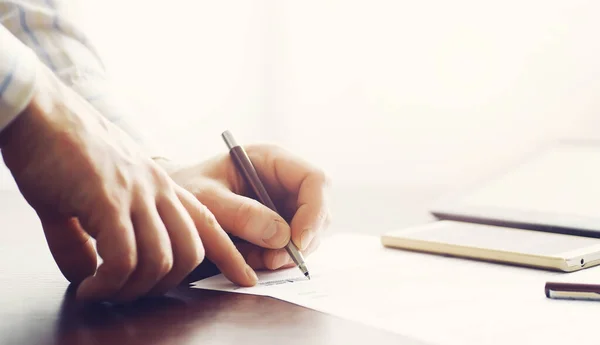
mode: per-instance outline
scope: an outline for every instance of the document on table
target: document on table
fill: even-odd
[[[538,343],[563,345],[567,343],[597,344],[599,340],[595,334],[600,303],[581,301],[561,301],[547,299],[544,294],[545,281],[564,279],[566,274],[398,250],[383,248],[378,237],[355,235],[335,235],[325,240],[317,252],[307,258],[307,264],[311,272],[312,280],[305,279],[297,268],[271,272],[258,272],[259,282],[256,286],[248,288],[237,287],[221,275],[195,282],[191,287],[268,296],[372,326],[436,344],[475,344]],[[583,271],[587,278],[595,276],[600,283],[600,270],[591,268]],[[573,279],[577,273],[571,273]]]

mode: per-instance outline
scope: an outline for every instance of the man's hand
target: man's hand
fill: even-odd
[[[207,256],[235,283],[246,286],[256,284],[256,276],[209,210],[188,192],[176,185],[156,163],[143,155],[124,133],[108,122],[87,103],[53,76],[50,71],[40,66],[40,75],[34,99],[29,106],[0,136],[0,143],[4,159],[23,195],[39,216],[52,254],[62,272],[69,281],[79,284],[77,296],[84,299],[116,301],[129,301],[146,294],[161,294],[181,281]],[[97,252],[103,261],[97,269]],[[96,247],[90,239],[95,238]]]
[[[252,198],[252,192],[236,169],[229,155],[222,155],[200,164],[188,167],[175,167],[166,162],[161,163],[167,170],[175,182],[189,191],[213,213],[218,221],[229,234],[247,241],[237,243],[238,248],[253,269],[275,269],[294,266],[284,247],[290,239],[296,244],[304,254],[308,255],[319,246],[319,234],[329,226],[330,215],[327,203],[329,181],[323,172],[279,147],[263,145],[244,147],[282,217]]]

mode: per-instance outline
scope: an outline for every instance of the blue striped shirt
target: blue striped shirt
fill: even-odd
[[[33,94],[33,87],[35,83],[36,71],[35,64],[37,59],[32,51],[23,45],[13,36],[4,27],[0,26],[0,130],[6,127],[27,105]]]
[[[127,116],[132,110],[127,100],[122,98],[113,88],[100,58],[86,36],[79,28],[67,9],[74,5],[75,0],[0,0],[0,131],[20,114],[31,100],[36,78],[36,72],[40,64],[46,65],[66,84],[88,101],[103,115],[135,139],[147,146],[136,127],[131,122],[131,117]]]

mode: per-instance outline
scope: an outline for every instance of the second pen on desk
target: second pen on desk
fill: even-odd
[[[260,202],[274,211],[279,214],[265,187],[262,183],[253,165],[245,151],[236,141],[230,131],[226,131],[222,133],[222,137],[230,151],[230,155],[234,162],[236,167],[240,172],[248,184],[252,189],[258,198]],[[310,275],[301,253],[291,240],[289,241],[285,248],[288,253],[294,262],[305,276],[310,280]]]

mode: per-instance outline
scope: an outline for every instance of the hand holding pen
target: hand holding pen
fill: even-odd
[[[279,147],[272,145],[250,145],[244,147],[246,153],[275,207],[277,212],[262,203],[234,162],[231,154],[222,154],[197,164],[187,166],[171,165],[165,161],[163,166],[173,180],[189,192],[205,206],[225,232],[241,241],[229,241],[230,245],[218,248],[205,246],[207,256],[229,280],[239,285],[250,286],[256,284],[256,276],[253,271],[263,269],[272,270],[297,266],[288,253],[288,243],[292,243],[306,259],[319,246],[321,233],[328,227],[330,216],[328,205],[328,180],[322,171],[302,159]],[[196,270],[195,274],[203,277],[203,268],[211,269],[209,265]],[[202,241],[206,244],[211,239],[223,236],[209,233],[213,236]]]
[[[283,217],[291,219],[291,240],[284,246],[285,252],[280,250],[274,253],[267,251],[261,255],[256,250],[250,250],[246,255],[249,264],[254,267],[259,266],[269,260],[269,255],[274,255],[273,261],[285,267],[296,265],[306,277],[311,278],[301,250],[309,253],[319,245],[318,232],[328,226],[329,220],[329,213],[326,203],[326,195],[327,179],[323,173],[291,155],[282,149],[270,146],[262,148],[269,151],[269,155],[261,155],[253,148],[249,149],[250,155],[255,154],[252,160],[243,148],[236,141],[230,131],[225,131],[222,136],[230,151],[230,155],[238,172],[242,177],[247,187],[262,204]],[[271,187],[271,191],[281,205],[281,210],[276,206],[268,192],[266,186]]]

